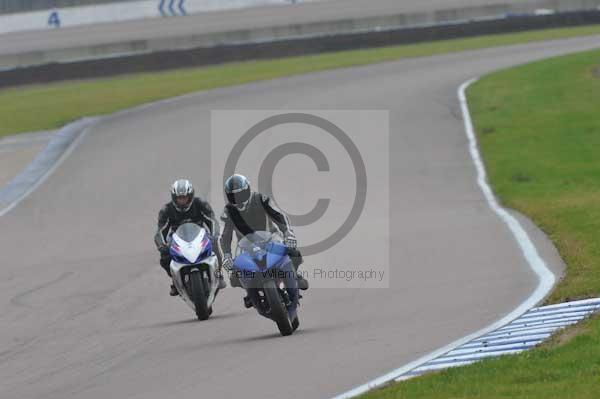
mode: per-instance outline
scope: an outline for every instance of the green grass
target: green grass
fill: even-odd
[[[482,79],[468,90],[468,99],[480,145],[493,188],[503,204],[526,214],[551,237],[567,265],[566,276],[558,285],[548,302],[558,302],[567,299],[600,296],[600,50],[539,62],[495,73]],[[472,398],[583,399],[600,397],[600,316],[560,333],[539,348],[514,356],[508,356],[413,379],[363,396],[372,399],[395,398]]]
[[[600,294],[600,70],[600,52],[594,51],[550,60],[497,73],[477,83],[469,92],[469,99],[490,179],[496,193],[506,205],[527,214],[551,237],[568,266],[566,276],[551,296],[552,302]]]
[[[430,43],[351,51],[265,61],[235,63],[217,66],[180,70],[158,73],[148,73],[85,81],[75,81],[0,90],[0,136],[24,132],[57,128],[69,122],[85,116],[106,114],[145,103],[197,91],[316,71],[361,65],[399,59],[405,57],[416,57],[536,41],[596,34],[600,34],[600,25],[582,27],[546,30],[434,42]]]

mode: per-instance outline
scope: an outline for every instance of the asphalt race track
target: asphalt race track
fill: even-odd
[[[0,398],[130,398],[198,397],[325,398],[352,388],[491,323],[513,309],[531,293],[537,283],[508,230],[490,210],[477,187],[460,115],[455,89],[465,80],[500,68],[550,56],[598,47],[600,36],[415,59],[319,73],[196,94],[110,117],[92,128],[78,147],[43,185],[0,220],[2,264],[0,271]],[[157,209],[167,199],[170,180],[183,174],[191,177],[200,193],[208,193],[210,109],[390,109],[392,135],[390,144],[391,280],[389,289],[313,289],[306,294],[301,309],[301,329],[293,337],[279,338],[274,324],[241,307],[241,291],[229,288],[218,298],[213,318],[200,323],[179,299],[168,297],[168,280],[158,265],[152,242]],[[542,234],[528,227],[543,256],[556,271],[561,263]],[[279,179],[278,193],[297,189],[296,181]],[[309,181],[302,181],[307,197],[317,196]],[[298,199],[289,195],[284,201],[293,208]],[[371,187],[384,186],[387,181],[371,181]],[[377,221],[367,226],[377,232]],[[319,254],[306,261],[319,262]],[[336,253],[342,263],[345,253]],[[373,253],[374,262],[383,257]]]
[[[54,30],[19,32],[0,35],[0,55],[15,54],[37,51],[75,47],[83,45],[95,45],[128,41],[196,35],[217,32],[240,30],[261,27],[266,27],[354,18],[450,9],[491,4],[497,4],[498,0],[347,0],[327,0],[287,6],[274,6],[216,12],[173,18],[163,18],[66,28]],[[524,0],[503,0],[503,4],[520,3]]]

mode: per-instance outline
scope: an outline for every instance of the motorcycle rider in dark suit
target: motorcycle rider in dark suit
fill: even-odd
[[[218,243],[217,237],[219,230],[219,224],[209,203],[195,196],[194,188],[189,180],[181,179],[174,182],[171,188],[171,201],[163,206],[159,212],[158,219],[158,229],[155,235],[154,240],[160,255],[160,265],[167,273],[171,277],[170,265],[171,259],[169,252],[169,239],[171,234],[176,231],[179,226],[185,223],[191,222],[207,228],[213,242],[213,249],[217,257],[219,266],[218,274],[219,282],[219,289],[224,289],[226,285],[221,272],[222,258]],[[178,296],[176,288],[171,284],[170,296]]]
[[[297,248],[297,241],[288,217],[275,206],[269,197],[257,192],[252,192],[248,179],[242,175],[234,174],[226,180],[224,189],[227,200],[221,219],[224,225],[220,241],[223,252],[223,267],[227,270],[231,270],[233,263],[233,259],[231,251],[231,242],[235,231],[238,241],[243,237],[256,231],[274,231],[274,224],[283,234],[285,243],[288,248],[288,254],[296,271],[302,262],[302,256]],[[303,290],[308,289],[308,282],[300,273],[296,273],[299,288]],[[239,279],[232,273],[230,282],[233,287],[240,287]],[[248,308],[249,303],[245,297],[245,303]]]

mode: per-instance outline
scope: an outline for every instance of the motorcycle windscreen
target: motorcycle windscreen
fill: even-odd
[[[287,250],[288,252],[287,246],[281,243],[273,241],[266,245],[267,256],[267,260],[266,264],[267,268],[270,268],[279,266],[286,261],[287,257]]]
[[[178,237],[184,241],[189,242],[193,242],[200,233],[201,233],[202,229],[201,227],[193,223],[185,223],[178,228],[175,233]]]
[[[244,251],[251,251],[253,247],[258,247],[261,249],[265,249],[265,246],[273,239],[273,234],[269,232],[265,231],[256,231],[243,237],[238,243],[238,248]]]
[[[243,253],[235,258],[234,263],[234,268],[237,270],[247,272],[257,272],[261,270],[257,265],[254,260],[248,253]]]

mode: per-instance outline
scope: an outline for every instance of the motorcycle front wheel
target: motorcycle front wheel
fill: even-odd
[[[263,287],[264,294],[270,309],[270,316],[273,321],[275,321],[282,336],[288,336],[293,333],[294,329],[289,320],[287,309],[284,304],[283,300],[276,285],[275,281],[266,281]]]
[[[207,301],[206,289],[201,271],[192,271],[189,277],[191,294],[190,296],[194,304],[197,317],[200,320],[207,320],[209,317],[211,312],[208,306]]]

